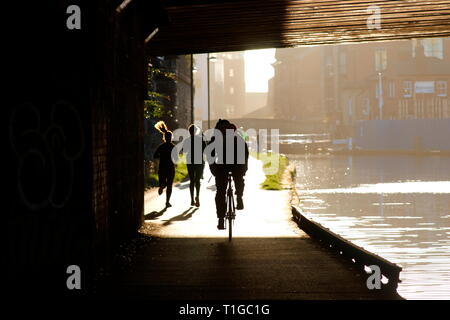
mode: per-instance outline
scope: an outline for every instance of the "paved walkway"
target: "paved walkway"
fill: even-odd
[[[200,193],[200,208],[190,207],[189,181],[174,186],[171,201],[172,206],[165,211],[165,192],[159,197],[155,189],[146,195],[145,202],[145,219],[147,230],[151,230],[151,235],[168,238],[181,237],[185,238],[212,237],[224,238],[228,236],[228,230],[219,231],[216,227],[217,223],[214,198],[215,194],[214,178],[206,165]],[[299,237],[306,236],[291,219],[291,209],[289,203],[289,190],[275,191],[261,190],[260,185],[265,179],[262,167],[262,162],[250,156],[249,163],[249,169],[245,178],[244,204],[245,209],[241,211],[235,211],[237,215],[233,230],[234,237]]]
[[[291,220],[289,201],[289,191],[264,191],[258,187],[264,178],[261,163],[251,157],[244,198],[245,210],[238,211],[234,229],[236,237],[229,244],[226,231],[217,231],[214,201],[213,178],[208,182],[210,174],[206,169],[201,194],[201,205],[198,209],[190,208],[189,190],[187,184],[183,183],[174,188],[171,208],[164,210],[165,194],[159,196],[154,192],[147,193],[145,202],[146,220],[143,231],[153,238],[144,248],[139,249],[135,257],[133,267],[120,275],[116,275],[100,288],[99,294],[117,297],[160,299],[205,299],[210,300],[227,299],[361,299],[395,298],[367,290],[365,286],[365,279],[350,265],[321,247],[300,230]]]

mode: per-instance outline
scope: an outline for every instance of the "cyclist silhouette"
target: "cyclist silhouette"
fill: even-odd
[[[247,144],[236,132],[236,126],[232,124],[227,120],[219,119],[215,127],[218,131],[215,133],[222,135],[223,148],[220,148],[213,153],[213,161],[210,162],[210,171],[215,176],[216,194],[215,198],[218,223],[217,227],[220,231],[224,229],[224,219],[226,211],[226,193],[228,172],[231,172],[235,187],[237,199],[236,209],[241,211],[244,207],[243,200],[244,185],[244,177],[248,168],[248,159],[249,153]],[[227,151],[234,155],[233,159],[227,159]],[[233,134],[232,139],[227,139],[227,130]],[[217,138],[213,136],[211,143]]]

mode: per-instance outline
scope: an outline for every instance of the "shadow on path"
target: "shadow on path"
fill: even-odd
[[[199,209],[198,207],[190,207],[190,208],[186,210],[182,213],[179,215],[175,216],[163,223],[163,226],[167,226],[171,224],[172,222],[177,221],[184,221],[189,219],[192,217],[193,213]]]
[[[165,207],[165,208],[159,211],[153,211],[145,215],[144,214],[144,219],[147,220],[154,220],[163,215],[167,209],[167,207]]]
[[[236,238],[230,243],[227,238],[159,238],[149,242],[137,252],[138,257],[132,269],[111,276],[98,286],[100,297],[158,300],[330,300],[373,299],[377,300],[400,299],[397,293],[380,290],[369,290],[366,285],[367,275],[353,265],[309,238],[290,237],[286,238],[273,237],[263,238]]]

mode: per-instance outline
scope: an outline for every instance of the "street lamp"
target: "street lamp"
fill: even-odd
[[[216,57],[215,56],[211,56],[211,58],[209,53],[207,53],[207,82],[208,100],[208,129],[212,128],[211,127],[210,122],[211,121],[210,116],[210,107],[211,103],[210,98],[210,61],[212,62],[216,61]]]
[[[191,119],[191,123],[194,123],[194,74],[196,71],[196,69],[194,65],[194,58],[192,53],[190,56],[190,65],[191,69],[190,76],[190,93],[191,111],[191,115],[190,113]]]
[[[383,97],[382,80],[382,75],[380,71],[378,74],[378,82],[379,92],[378,90],[379,98],[378,96],[379,104],[379,108],[380,120],[384,119],[383,118]]]

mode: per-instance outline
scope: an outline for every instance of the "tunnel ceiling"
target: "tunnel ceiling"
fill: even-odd
[[[158,55],[232,51],[276,47],[296,47],[294,46],[400,39],[423,37],[450,36],[450,0],[392,0],[372,1],[350,0],[344,1],[322,0],[294,0],[290,1],[270,0],[249,0],[245,1],[233,0],[170,0],[161,2],[170,21],[164,25],[159,26],[159,31],[148,43],[149,54]],[[366,10],[371,6],[378,6],[381,11],[381,29],[368,29],[367,20],[372,15]]]

